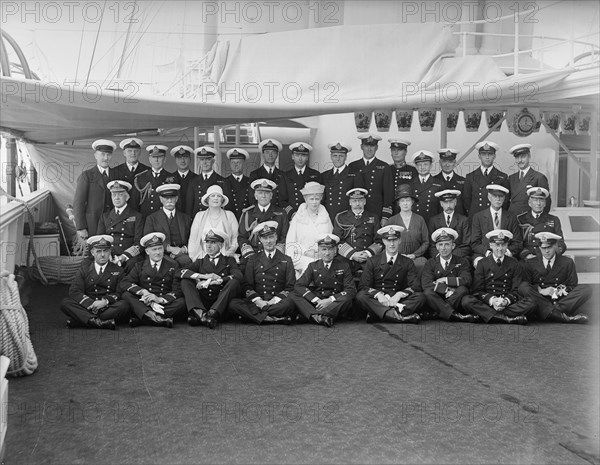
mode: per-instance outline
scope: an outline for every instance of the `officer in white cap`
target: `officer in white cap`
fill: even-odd
[[[443,185],[438,179],[431,175],[431,169],[434,157],[432,152],[425,150],[419,150],[413,154],[412,159],[418,171],[418,176],[412,181],[411,186],[414,196],[420,200],[413,205],[413,211],[418,214],[424,219],[427,225],[429,222],[430,218],[434,216],[440,212],[440,206],[435,194],[443,189]],[[396,207],[397,211],[399,211],[399,207]]]
[[[85,261],[77,271],[70,285],[68,296],[60,302],[60,309],[69,318],[66,323],[68,329],[81,326],[102,329],[116,329],[116,323],[126,319],[129,309],[127,302],[121,299],[120,285],[125,275],[123,269],[110,261],[111,249],[113,238],[107,235],[97,235],[88,237],[87,241],[93,261]]]
[[[194,152],[199,159],[200,167],[200,172],[198,176],[191,180],[188,186],[186,196],[185,212],[193,219],[198,212],[207,208],[202,202],[202,198],[210,186],[216,185],[223,189],[224,185],[224,178],[215,172],[213,168],[215,161],[215,157],[220,154],[213,147],[207,146],[198,147]]]
[[[337,256],[337,248],[340,238],[334,234],[324,233],[317,237],[319,259],[309,264],[306,270],[297,281],[292,298],[300,314],[310,322],[328,327],[332,327],[338,316],[347,315],[351,310],[352,304],[356,291],[351,270],[347,261]]]
[[[174,172],[175,182],[181,186],[178,196],[176,209],[183,212],[185,208],[187,191],[189,184],[192,180],[198,176],[191,168],[194,151],[191,146],[183,145],[178,145],[170,150],[170,154],[174,157],[175,162],[177,166],[177,171]]]
[[[273,192],[273,198],[272,202],[274,205],[283,207],[280,202],[280,193],[283,181],[281,178],[284,173],[276,166],[276,162],[282,149],[282,144],[277,140],[272,138],[261,140],[258,147],[261,152],[263,164],[259,167],[250,173],[250,181],[251,183],[258,179],[267,179],[275,183],[277,187]],[[250,196],[252,197],[252,192],[250,192]]]
[[[149,158],[151,169],[135,176],[134,181],[134,194],[131,199],[138,199],[139,210],[144,219],[161,208],[161,204],[156,189],[159,185],[174,183],[175,179],[174,175],[163,168],[168,147],[162,145],[153,144],[146,147]]]
[[[375,134],[364,133],[358,136],[361,141],[361,149],[364,157],[349,164],[349,170],[357,175],[357,182],[356,187],[363,187],[367,189],[369,193],[367,199],[366,210],[372,212],[381,218],[381,224],[385,226],[392,215],[392,206],[394,199],[393,182],[393,174],[391,166],[376,157],[377,148],[381,137]]]
[[[372,323],[378,320],[396,323],[410,323],[417,324],[421,321],[418,313],[426,302],[423,293],[416,291],[419,287],[416,267],[412,261],[399,253],[399,248],[403,227],[395,225],[390,225],[379,229],[378,233],[382,238],[385,247],[385,251],[367,260],[361,278],[356,300],[362,312],[366,313],[366,322]]]
[[[394,190],[398,189],[401,184],[410,184],[418,175],[417,169],[413,166],[406,163],[407,148],[412,144],[408,139],[395,138],[391,138],[387,140],[390,144],[391,159],[393,160],[392,167],[394,182]]]
[[[310,144],[302,142],[295,142],[290,145],[290,149],[292,153],[292,159],[294,166],[283,174],[283,182],[280,188],[280,203],[290,218],[304,201],[301,190],[307,182],[316,182],[322,185],[322,178],[320,172],[308,166],[309,156],[313,149]]]
[[[488,195],[490,206],[484,210],[477,212],[472,219],[472,225],[471,248],[474,255],[474,267],[482,257],[492,254],[489,241],[486,239],[486,235],[493,230],[509,230],[511,233],[511,239],[506,252],[507,256],[518,258],[523,248],[522,230],[516,217],[503,208],[504,201],[509,192],[507,188],[501,185],[489,184],[486,188]]]
[[[528,199],[527,190],[534,187],[540,187],[549,192],[549,185],[547,177],[543,174],[535,170],[530,166],[531,156],[531,144],[519,144],[509,148],[509,153],[513,155],[518,171],[509,176],[510,190],[511,196],[509,210],[513,214],[518,215],[528,210]],[[545,212],[549,212],[551,205],[550,199],[548,196],[546,204]]]
[[[441,171],[433,177],[442,183],[443,190],[458,190],[462,192],[464,189],[465,181],[465,177],[461,176],[455,171],[456,163],[456,159],[458,155],[458,150],[451,148],[442,148],[438,150]],[[462,199],[460,199],[455,208],[456,212],[464,216],[464,212]]]
[[[489,202],[487,194],[486,186],[490,184],[502,185],[508,190],[510,189],[508,175],[493,166],[499,146],[493,142],[489,141],[483,141],[474,146],[478,152],[481,165],[466,176],[462,198],[463,206],[465,214],[471,219],[476,212],[489,208]],[[508,208],[509,204],[509,195],[505,200],[504,208]]]
[[[584,324],[588,322],[588,316],[581,311],[581,306],[590,299],[592,292],[589,286],[578,284],[578,278],[575,264],[573,260],[558,253],[558,245],[562,237],[551,232],[540,232],[534,235],[539,244],[540,254],[525,261],[523,268],[524,272],[523,281],[519,287],[520,294],[531,298],[537,302],[537,317],[542,320],[569,323]]]
[[[332,168],[322,173],[322,182],[325,186],[325,193],[323,203],[329,214],[332,224],[337,214],[348,209],[349,205],[348,199],[346,192],[354,187],[357,182],[357,174],[353,172],[351,173],[346,163],[348,154],[352,149],[349,144],[340,141],[336,141],[328,144],[330,155],[333,166]]]
[[[441,228],[451,228],[457,232],[458,236],[454,241],[455,246],[453,254],[460,257],[464,257],[470,260],[471,252],[470,244],[471,236],[471,222],[468,218],[457,212],[457,206],[460,202],[461,190],[445,189],[434,193],[440,204],[441,212],[430,219],[428,226],[428,231],[435,231]],[[434,242],[430,244],[430,257],[435,257],[438,253]]]
[[[108,167],[116,146],[114,142],[104,139],[98,139],[92,145],[96,162],[96,166],[82,172],[77,181],[73,205],[76,226],[78,235],[84,241],[91,235],[96,235],[98,224],[103,212],[110,210],[112,206],[111,196],[107,186],[108,182],[114,178],[114,172]]]
[[[486,323],[493,322],[524,325],[528,323],[527,315],[535,312],[536,304],[534,300],[528,297],[522,298],[517,291],[522,280],[522,273],[521,266],[516,259],[506,255],[508,245],[513,236],[512,232],[504,229],[496,229],[487,233],[486,238],[493,252],[479,261],[475,269],[471,293],[463,298],[462,305],[467,312],[477,315]]]
[[[252,204],[250,194],[250,178],[244,174],[244,168],[246,161],[249,157],[249,153],[245,150],[237,147],[234,147],[227,151],[226,155],[229,160],[231,170],[231,174],[225,178],[224,183],[223,190],[230,200],[226,208],[235,214],[236,219],[239,219],[243,211]]]
[[[140,162],[140,158],[143,145],[143,141],[136,137],[123,139],[119,144],[124,156],[125,162],[114,167],[115,179],[123,180],[133,185],[135,176],[145,171],[150,169],[150,167]],[[137,210],[136,206],[132,205]]]

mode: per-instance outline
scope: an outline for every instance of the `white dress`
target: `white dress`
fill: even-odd
[[[318,214],[315,219],[309,216],[305,202],[299,206],[297,213],[292,217],[286,238],[286,255],[291,256],[296,273],[296,278],[300,277],[310,263],[318,258],[318,247],[316,243],[317,237],[321,234],[333,232],[333,226],[326,208],[322,205],[319,206]]]
[[[209,209],[198,212],[195,216],[191,227],[188,248],[189,257],[193,260],[203,258],[206,254],[204,247],[203,237],[211,230],[220,230],[226,233],[227,236],[220,252],[225,256],[233,256],[238,247],[238,243],[237,239],[238,233],[238,222],[233,213],[227,210],[221,209],[218,219],[211,221]]]

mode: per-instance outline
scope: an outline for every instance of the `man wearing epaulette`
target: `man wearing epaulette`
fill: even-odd
[[[280,195],[281,189],[283,172],[275,164],[283,146],[278,140],[270,138],[260,142],[258,146],[259,150],[261,150],[263,163],[261,166],[250,173],[250,181],[251,185],[256,179],[267,179],[271,181],[277,186],[273,193],[272,203],[276,206],[280,207]],[[249,192],[250,198],[252,198],[252,192]]]
[[[539,242],[540,256],[536,256],[527,260],[524,265],[524,279],[519,288],[520,294],[533,299],[537,302],[537,316],[542,320],[570,323],[584,324],[588,322],[588,316],[579,312],[579,308],[591,298],[591,288],[584,285],[579,285],[575,264],[572,259],[558,254],[558,242],[562,237],[550,232],[541,232],[534,235]]]
[[[349,208],[349,202],[346,193],[356,185],[357,173],[351,173],[346,163],[347,155],[352,149],[349,145],[338,141],[333,143],[328,144],[333,168],[322,173],[322,183],[325,187],[324,197],[322,203],[328,211],[331,221],[335,224],[334,220],[337,214]]]
[[[524,325],[528,323],[527,315],[535,311],[536,305],[535,301],[529,297],[521,298],[517,292],[522,281],[522,269],[516,259],[506,255],[508,243],[514,236],[509,230],[497,229],[487,233],[486,237],[492,250],[492,254],[481,259],[477,264],[475,269],[471,294],[465,296],[462,300],[463,309],[468,312],[479,316],[485,323],[493,322]]]
[[[512,147],[509,151],[515,158],[515,162],[519,170],[509,176],[510,190],[510,202],[509,211],[515,215],[519,215],[529,209],[527,192],[530,188],[539,187],[549,191],[549,185],[547,177],[530,166],[531,156],[531,144],[519,144]],[[546,214],[550,210],[551,202],[548,196],[545,210]]]
[[[375,213],[381,220],[381,225],[386,225],[392,214],[392,205],[394,200],[393,179],[393,174],[391,166],[376,157],[378,142],[381,140],[380,136],[366,133],[358,136],[361,141],[361,149],[364,157],[349,164],[349,168],[351,172],[357,174],[357,180],[356,187],[360,187],[365,188],[369,192],[366,205],[366,210]]]
[[[550,232],[560,237],[557,244],[557,254],[562,255],[567,249],[563,236],[560,219],[556,216],[546,212],[546,200],[549,196],[549,192],[545,188],[539,187],[532,187],[527,190],[529,210],[517,216],[518,221],[522,229],[523,239],[523,249],[520,254],[520,259],[527,259],[539,255],[539,244],[534,235],[539,232]]]
[[[474,267],[481,258],[492,254],[490,243],[486,238],[488,233],[493,230],[509,230],[511,233],[511,240],[505,253],[510,257],[519,258],[519,255],[523,248],[522,230],[516,217],[506,210],[502,208],[505,198],[509,194],[508,189],[503,186],[491,184],[485,187],[487,188],[490,206],[484,210],[478,212],[473,216],[472,222],[471,248],[474,255]]]
[[[144,226],[144,235],[154,232],[162,232],[165,236],[164,244],[165,251],[171,259],[175,260],[179,267],[185,267],[193,262],[189,256],[187,244],[190,236],[191,220],[188,215],[176,209],[176,206],[181,188],[179,184],[164,184],[155,189],[162,205],[161,209],[147,217]]]
[[[94,262],[86,262],[77,270],[69,289],[69,296],[61,301],[59,309],[69,317],[66,323],[68,328],[83,326],[102,329],[116,329],[116,322],[126,319],[129,309],[128,303],[121,299],[120,285],[124,275],[123,269],[110,261],[112,237],[107,235],[97,235],[88,237],[87,242]]]
[[[459,152],[455,149],[451,148],[443,148],[438,150],[440,161],[441,171],[433,177],[441,182],[443,190],[457,190],[463,192],[466,178],[455,172],[456,162],[456,158]],[[455,209],[458,214],[464,215],[464,211],[462,199],[457,204]]]
[[[466,315],[460,312],[462,298],[469,293],[469,289],[472,281],[471,268],[467,258],[458,256],[453,253],[458,234],[454,229],[442,227],[434,231],[431,236],[432,240],[436,247],[437,251],[435,258],[430,258],[424,267],[421,276],[421,284],[426,300],[428,308],[434,311],[435,315],[444,320],[467,322],[476,322],[479,318],[474,315]]]
[[[201,324],[213,329],[217,326],[219,320],[223,319],[231,300],[240,294],[241,288],[242,274],[234,258],[219,253],[227,235],[224,231],[210,229],[204,237],[206,254],[203,258],[199,258],[186,268],[179,270],[177,274],[181,280],[181,288],[184,295],[188,312],[188,323],[193,327]]]
[[[309,264],[307,268],[296,283],[294,292],[291,296],[298,310],[308,321],[328,327],[332,327],[338,315],[346,315],[351,311],[353,299],[357,293],[350,268],[347,262],[337,256],[337,246],[340,239],[334,234],[322,234],[317,239],[319,259]]]
[[[175,274],[179,265],[173,260],[164,256],[164,246],[165,234],[158,232],[153,232],[141,238],[140,245],[145,248],[147,258],[142,262],[138,262],[122,282],[123,297],[129,304],[135,316],[129,319],[129,325],[133,327],[145,324],[173,328],[173,317],[185,315],[185,301],[181,292],[180,281]]]
[[[127,203],[129,199],[129,192],[132,188],[131,184],[125,181],[116,180],[108,183],[107,187],[110,191],[114,208],[103,214],[98,226],[98,234],[105,234],[110,235],[113,239],[112,249],[113,257],[112,261],[120,266],[124,267],[125,272],[128,273],[136,262],[141,258],[141,252],[139,244],[143,234],[143,219],[141,214],[135,210]]]
[[[501,185],[509,191],[510,187],[507,174],[499,170],[493,166],[499,146],[491,141],[484,141],[479,143],[474,147],[478,150],[481,166],[466,175],[462,200],[463,204],[464,214],[470,218],[479,211],[489,208],[490,204],[486,187],[491,184]],[[504,203],[503,208],[508,209],[510,196],[506,196]]]
[[[244,175],[244,166],[249,154],[246,150],[235,147],[227,151],[226,155],[229,160],[231,170],[231,174],[225,178],[223,189],[224,193],[231,201],[226,205],[226,209],[233,212],[237,220],[239,220],[243,210],[249,207],[252,203],[250,199],[250,181],[249,177]]]
[[[441,182],[430,173],[434,155],[431,151],[419,150],[412,157],[414,163],[418,171],[418,176],[414,179],[410,185],[414,196],[419,200],[413,203],[413,211],[421,216],[425,220],[425,224],[428,224],[431,217],[437,215],[440,211],[440,205],[435,195],[439,191],[443,190]]]
[[[428,227],[429,231],[435,231],[441,228],[451,228],[458,234],[454,241],[454,247],[453,254],[459,257],[470,259],[471,255],[471,249],[470,245],[471,237],[471,227],[469,219],[456,211],[457,204],[460,203],[458,199],[461,194],[460,190],[446,189],[435,193],[435,196],[439,201],[442,212],[434,216],[430,219]],[[429,253],[430,257],[434,257],[438,254],[436,245],[434,241],[430,248]]]
[[[394,183],[394,192],[403,184],[409,184],[418,177],[418,172],[415,167],[406,163],[407,147],[412,144],[410,141],[403,139],[389,139],[391,157],[393,161],[392,168]],[[394,204],[392,212],[396,215],[399,211],[398,206]]]
[[[383,250],[383,246],[377,239],[377,231],[379,228],[379,217],[373,213],[365,211],[366,199],[368,191],[362,188],[354,188],[347,191],[346,194],[349,199],[350,205],[350,209],[339,213],[335,218],[333,224],[333,234],[340,238],[338,249],[340,255],[341,255],[350,261],[353,276],[362,273],[362,268],[367,259],[376,255]]]
[[[258,252],[262,249],[262,245],[257,235],[253,233],[257,225],[269,221],[273,221],[277,223],[277,235],[278,241],[276,246],[283,254],[285,250],[285,239],[289,226],[289,220],[283,209],[275,205],[273,202],[274,193],[277,187],[274,182],[267,179],[257,179],[250,184],[254,192],[255,204],[245,209],[242,214],[239,221],[238,242],[243,262],[251,256]]]
[[[386,251],[367,260],[361,278],[356,300],[361,310],[366,313],[366,322],[370,323],[380,320],[397,323],[410,323],[417,324],[421,321],[418,313],[426,302],[423,293],[415,291],[419,288],[416,268],[412,260],[399,253],[400,237],[404,228],[397,225],[391,225],[379,229],[378,233],[382,238]]]
[[[125,162],[119,165],[114,168],[114,179],[125,181],[133,186],[135,177],[139,174],[150,169],[150,167],[140,162],[139,159],[143,145],[143,141],[138,138],[126,138],[119,143],[119,147],[122,149],[125,160]],[[127,204],[139,212],[139,193],[136,188],[130,191],[130,199]]]
[[[178,211],[184,212],[185,210],[187,190],[190,182],[199,175],[197,174],[190,169],[191,161],[194,150],[190,147],[186,145],[179,145],[171,149],[170,153],[173,157],[177,166],[177,170],[174,174],[175,179],[175,183],[179,184],[180,188],[176,207]]]
[[[292,160],[295,166],[283,173],[282,184],[280,187],[280,204],[290,219],[297,210],[300,204],[304,203],[304,198],[300,191],[307,182],[316,182],[322,185],[321,173],[318,171],[308,166],[309,156],[313,148],[309,144],[302,142],[295,142],[290,145],[290,149],[292,153]]]
[[[243,299],[232,299],[228,309],[234,314],[258,324],[266,323],[283,324],[290,324],[296,312],[295,305],[290,296],[295,284],[295,271],[291,258],[276,249],[278,223],[274,221],[267,221],[256,226],[253,233],[257,234],[264,250],[249,257],[245,270],[242,291]]]
[[[197,177],[193,178],[188,185],[186,196],[185,212],[193,219],[198,212],[207,208],[202,202],[202,198],[206,193],[208,188],[213,185],[217,185],[223,189],[224,185],[224,178],[215,172],[213,168],[215,161],[215,156],[219,154],[214,148],[207,146],[196,148],[194,153],[199,159],[200,166],[201,170]]]
[[[110,192],[107,186],[108,182],[114,178],[113,170],[109,169],[109,164],[116,146],[111,140],[99,139],[92,144],[97,165],[82,172],[77,181],[74,199],[73,207],[78,236],[84,241],[91,235],[96,235],[99,222],[104,212],[108,211],[113,207]]]
[[[174,183],[175,179],[173,174],[163,169],[166,153],[168,149],[165,145],[151,145],[147,147],[151,169],[136,175],[134,179],[134,186],[137,191],[136,195],[139,200],[139,210],[144,219],[161,208],[161,204],[155,189],[162,184]]]

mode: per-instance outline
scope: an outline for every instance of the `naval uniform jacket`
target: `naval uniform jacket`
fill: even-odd
[[[103,214],[102,218],[98,226],[97,234],[107,234],[113,237],[112,252],[114,256],[118,256],[124,253],[129,259],[139,255],[141,251],[139,243],[143,235],[143,220],[142,215],[127,204],[119,216],[114,208]]]
[[[480,211],[473,216],[472,223],[471,249],[475,255],[485,256],[487,251],[491,250],[489,246],[489,240],[484,236],[489,232],[495,229],[491,212],[489,207],[484,210]],[[516,217],[504,209],[502,209],[500,221],[500,229],[508,230],[513,234],[513,238],[509,241],[508,249],[516,260],[521,255],[519,255],[523,248],[523,242],[521,228]]]
[[[358,186],[356,184],[357,173],[351,173],[349,167],[346,165],[341,173],[334,175],[334,168],[333,168],[322,173],[322,181],[325,186],[324,197],[322,203],[328,211],[331,221],[335,226],[335,218],[337,214],[350,208],[349,203],[349,199],[345,192]]]
[[[285,245],[285,241],[289,227],[289,220],[284,210],[271,203],[268,209],[263,213],[257,203],[245,209],[240,218],[238,230],[238,242],[242,257],[246,258],[262,249],[262,245],[257,236],[253,234],[253,230],[258,224],[268,221],[274,221],[278,223],[277,232],[277,243],[284,251]]]
[[[107,262],[101,276],[96,273],[95,261],[85,261],[77,271],[69,288],[69,297],[86,309],[92,305],[97,300],[104,298],[108,300],[109,304],[113,304],[120,299],[122,293],[120,286],[125,275],[123,269],[119,266],[111,262]]]
[[[440,181],[442,185],[442,190],[457,190],[461,192],[461,196],[457,198],[457,201],[455,209],[456,212],[464,216],[465,216],[462,198],[464,195],[464,191],[466,178],[460,175],[453,171],[452,177],[448,182],[446,179],[446,174],[442,171],[433,177]],[[442,210],[440,207],[440,211]]]
[[[114,179],[129,182],[132,186],[130,193],[130,198],[127,204],[139,212],[139,191],[133,188],[135,176],[143,172],[151,169],[150,167],[139,162],[133,172],[132,172],[126,162],[115,166],[114,171]]]
[[[213,185],[219,185],[224,190],[224,178],[214,171],[211,174],[205,181],[203,172],[199,174],[191,180],[190,180],[187,188],[186,197],[185,212],[193,219],[198,212],[208,209],[200,202],[209,187]]]
[[[223,186],[224,194],[229,198],[229,202],[224,208],[233,212],[237,220],[239,220],[244,209],[248,208],[254,201],[254,196],[250,197],[250,180],[248,176],[242,175],[241,181],[237,181],[233,174],[232,174],[224,179],[224,188]]]
[[[418,171],[414,166],[406,164],[399,168],[394,164],[391,164],[393,174],[394,186],[394,193],[402,184],[411,184],[413,180],[418,179]]]
[[[285,172],[282,177],[282,185],[280,189],[280,205],[290,217],[292,212],[296,212],[298,208],[304,201],[304,197],[300,191],[307,182],[317,182],[322,185],[322,180],[321,173],[314,169],[305,166],[302,175],[299,175],[297,170],[295,167]]]
[[[173,174],[163,169],[159,173],[158,177],[155,178],[154,171],[151,169],[135,176],[134,181],[134,187],[137,191],[136,195],[139,200],[139,210],[144,219],[151,214],[162,208],[162,204],[156,191],[157,187],[164,184],[175,183],[175,178]]]
[[[437,292],[443,295],[445,294],[446,287],[455,288],[462,286],[469,288],[472,282],[471,267],[467,259],[453,254],[447,267],[444,269],[441,263],[441,259],[439,255],[434,258],[429,259],[423,268],[421,276],[421,286],[424,291],[428,290]],[[433,282],[440,278],[447,278],[447,284],[437,287]]]
[[[171,226],[163,208],[158,211],[153,213],[149,216],[146,219],[144,227],[144,235],[154,232],[160,232],[166,235],[164,246],[169,245],[177,247],[187,246],[189,239],[191,224],[191,220],[188,215],[175,209],[174,221],[176,221],[181,239],[180,243],[174,243],[171,234]]]
[[[376,241],[377,231],[379,228],[380,220],[378,216],[370,212],[365,211],[357,218],[350,208],[349,210],[341,212],[335,217],[333,224],[333,234],[337,235],[340,239],[338,250],[339,254],[346,258],[350,259],[355,252],[364,251],[369,252],[371,256],[378,254],[383,248],[382,244]]]
[[[128,275],[123,279],[122,288],[126,291],[139,296],[144,288],[154,294],[165,299],[169,303],[183,296],[181,289],[180,281],[177,277],[176,273],[179,267],[175,261],[164,255],[160,267],[156,273],[150,263],[150,258],[146,257],[144,261],[136,263]]]
[[[541,288],[554,287],[561,285],[565,285],[568,292],[578,285],[578,278],[575,265],[572,259],[557,254],[554,260],[554,264],[549,272],[545,268],[542,256],[537,256],[533,258],[529,259],[524,262],[523,279],[535,286],[540,286]]]
[[[510,194],[510,202],[509,211],[515,215],[518,215],[529,210],[529,197],[527,194],[527,190],[532,187],[541,187],[549,191],[549,184],[546,176],[530,167],[522,181],[519,180],[520,170],[514,173],[509,176]],[[546,207],[544,208],[544,212],[549,212],[551,204],[551,200],[548,196],[546,200]]]
[[[280,198],[283,187],[282,188],[283,180],[283,173],[278,167],[273,167],[273,173],[270,175],[264,165],[261,165],[260,167],[250,173],[250,184],[254,181],[258,179],[267,179],[273,181],[277,186],[273,191],[273,197],[270,203],[280,207],[284,207],[281,203]],[[249,186],[249,195],[251,199],[255,199],[253,189]]]
[[[183,212],[185,208],[187,200],[187,190],[189,185],[192,180],[198,176],[198,174],[190,170],[186,174],[184,179],[178,170],[174,172],[175,182],[180,185],[180,189],[178,194],[178,198],[176,206],[176,209]]]
[[[511,257],[505,256],[501,265],[498,266],[494,257],[491,255],[479,261],[474,272],[472,291],[472,295],[489,305],[492,297],[506,297],[509,301],[510,306],[519,300],[518,293],[518,288],[522,280],[522,274],[521,267],[517,260]]]
[[[364,156],[362,158],[351,163],[348,166],[351,172],[357,174],[357,183],[356,187],[366,188],[368,192],[365,210],[373,212],[381,218],[388,219],[392,214],[392,205],[394,200],[393,181],[393,175],[391,166],[376,157],[372,158],[368,166],[365,166]]]
[[[307,268],[296,283],[295,290],[296,294],[302,297],[311,303],[315,298],[324,299],[328,298],[332,296],[338,301],[345,297],[352,299],[357,294],[349,264],[338,257],[334,257],[329,268],[325,267],[322,259],[310,263]]]
[[[444,189],[443,188],[442,184],[438,179],[431,175],[430,175],[425,183],[422,183],[419,176],[415,178],[411,184],[412,194],[419,200],[413,204],[412,211],[420,215],[424,219],[426,224],[428,224],[431,217],[437,215],[441,210],[439,199],[434,194]]]
[[[112,169],[108,169],[108,179],[105,180],[97,165],[92,168],[84,171],[78,177],[73,206],[76,226],[77,230],[87,229],[89,236],[96,235],[99,222],[103,213],[111,209],[113,206],[110,192],[107,187],[108,182],[114,180],[114,174]]]
[[[534,235],[539,232],[551,232],[560,236],[561,238],[558,242],[558,253],[563,254],[567,249],[562,231],[560,219],[556,216],[543,212],[535,219],[531,209],[517,216],[518,221],[522,230],[523,240],[523,249],[520,255],[521,260],[525,258],[530,254],[538,254],[539,248],[539,244]]]
[[[381,291],[388,295],[392,296],[398,292],[402,291],[410,295],[419,289],[419,285],[417,277],[417,270],[412,260],[398,254],[392,267],[387,262],[387,256],[385,251],[367,260],[364,267],[359,286],[359,289],[366,292],[369,296],[373,297]]]
[[[468,173],[465,179],[464,190],[459,200],[462,199],[463,207],[466,216],[472,218],[474,214],[489,207],[488,192],[486,186],[490,184],[498,184],[510,190],[510,186],[507,174],[500,171],[493,166],[486,177],[482,172],[481,167],[477,167],[474,171]],[[503,209],[508,209],[510,198],[510,193],[507,194],[503,205]]]
[[[455,240],[455,248],[452,254],[462,257],[470,258],[471,254],[471,249],[470,245],[471,237],[471,227],[470,220],[466,217],[460,214],[455,211],[452,216],[449,227],[446,223],[446,214],[442,212],[434,216],[430,219],[428,227],[430,235],[439,228],[450,228],[454,230],[458,233],[458,237]],[[438,253],[435,243],[432,241],[430,245],[430,257],[435,257]]]
[[[270,260],[264,251],[251,256],[246,264],[245,273],[242,289],[242,293],[245,298],[249,300],[259,297],[265,300],[270,300],[272,297],[277,296],[282,299],[286,299],[293,290],[296,281],[295,276],[295,272],[291,257],[285,255],[278,250],[275,250],[273,258]]]

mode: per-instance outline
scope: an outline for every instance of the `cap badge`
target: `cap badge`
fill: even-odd
[[[503,240],[505,236],[504,235],[501,231],[498,235],[498,239],[499,239]]]
[[[155,154],[159,152],[159,151],[158,147],[155,146],[152,151],[153,154]]]
[[[335,146],[335,148],[339,150],[340,148],[341,150],[341,144],[338,142]]]
[[[186,151],[183,147],[181,147],[178,152],[179,154],[183,154],[187,152]]]

